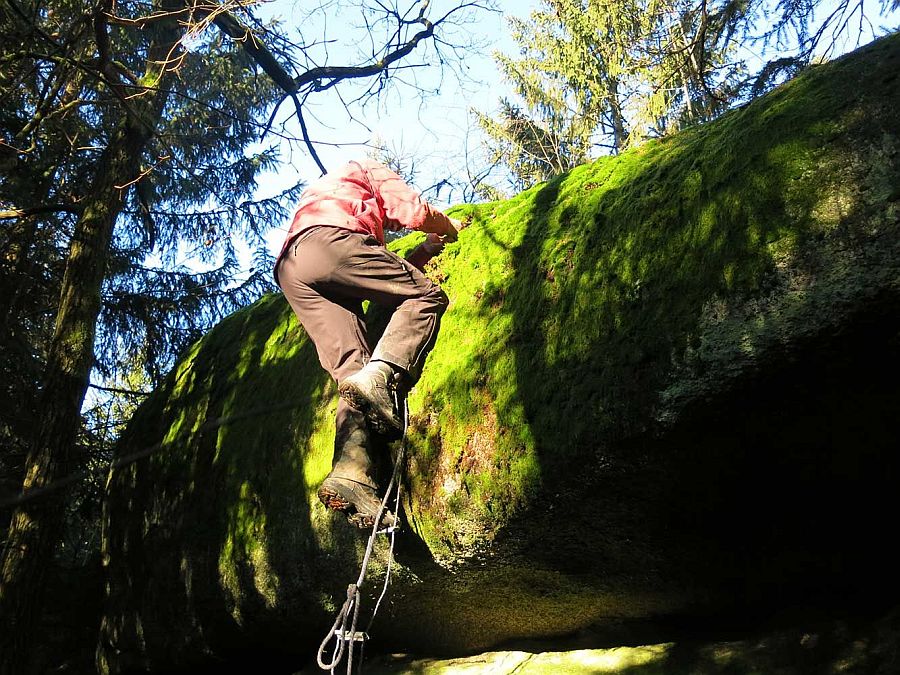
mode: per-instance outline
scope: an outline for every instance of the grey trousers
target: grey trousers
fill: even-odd
[[[306,231],[289,247],[279,263],[278,278],[286,299],[316,347],[321,365],[338,382],[361,369],[370,359],[385,361],[405,371],[411,384],[419,378],[424,361],[437,336],[441,318],[448,304],[447,295],[417,268],[379,244],[374,237],[335,227],[319,226]],[[362,305],[364,299],[394,310],[383,335],[373,350],[368,343]],[[347,413],[342,400],[338,408],[338,432]]]

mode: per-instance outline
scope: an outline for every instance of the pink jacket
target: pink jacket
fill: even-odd
[[[342,168],[328,173],[306,188],[296,209],[292,223],[276,262],[276,282],[278,262],[291,244],[302,232],[319,225],[339,227],[374,236],[380,244],[384,244],[384,229],[395,230],[404,228],[442,235],[455,234],[456,230],[447,216],[432,207],[396,173],[374,160],[364,159],[350,162]]]

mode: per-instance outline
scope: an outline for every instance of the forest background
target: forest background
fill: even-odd
[[[14,655],[1,666],[23,673],[45,610],[46,580],[56,573],[97,565],[102,487],[117,435],[133,410],[169,369],[180,352],[222,317],[271,291],[272,255],[302,187],[329,167],[364,153],[383,159],[439,205],[504,198],[601,154],[613,154],[719,116],[808,67],[896,29],[897,0],[700,0],[544,0],[532,2],[328,0],[319,3],[179,0],[0,0],[0,222],[0,528],[3,554],[0,587],[1,652]]]

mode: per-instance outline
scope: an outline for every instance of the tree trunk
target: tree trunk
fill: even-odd
[[[33,273],[34,263],[32,259],[34,245],[41,230],[41,214],[32,213],[16,219],[11,227],[10,245],[6,255],[6,266],[12,270],[10,277],[12,284],[0,298],[0,330],[8,329],[16,315],[19,300],[30,291],[34,284]],[[54,185],[58,182],[57,171],[67,158],[58,155],[49,166],[42,167],[39,182],[28,185],[28,197],[21,205],[28,207],[37,207],[61,200],[52,194]],[[83,73],[59,66],[62,70],[57,76],[57,90],[62,89],[56,108],[64,107],[77,100],[84,78]],[[16,145],[27,146],[30,140],[23,129],[15,138]],[[12,172],[16,171],[16,161],[14,157],[0,170]],[[85,47],[84,53],[79,53],[78,59],[91,58]],[[28,124],[36,128],[37,115]],[[46,110],[40,114],[47,115]]]
[[[697,115],[692,98],[689,84],[694,78],[690,68],[690,64],[692,51],[692,47],[687,39],[685,27],[682,22],[685,20],[683,16],[677,24],[680,30],[681,47],[685,54],[684,62],[679,69],[689,124],[694,124],[697,120]]]
[[[134,99],[100,160],[92,194],[88,198],[70,241],[54,335],[49,352],[40,403],[43,419],[26,461],[25,492],[50,486],[57,478],[74,470],[70,465],[81,421],[80,413],[94,360],[94,341],[113,228],[130,186],[139,174],[141,155],[158,125],[167,96],[161,81],[172,66],[171,53],[179,31],[174,18],[167,28],[161,28],[161,40],[150,51],[144,82],[149,88],[144,99]],[[40,655],[35,653],[38,621],[44,602],[44,582],[64,525],[64,497],[58,493],[46,493],[18,506],[13,514],[0,572],[0,651],[0,675],[21,675],[41,671]]]
[[[618,90],[619,86],[619,79],[616,77],[610,77],[608,84],[608,90],[610,113],[612,122],[614,141],[614,154],[619,154],[623,149],[627,141],[624,117],[622,111],[620,98]]]

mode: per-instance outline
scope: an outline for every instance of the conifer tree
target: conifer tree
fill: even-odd
[[[851,29],[850,19],[864,20],[863,4],[840,0],[813,32],[810,27],[822,2],[791,0],[784,2],[719,0],[546,0],[526,20],[510,19],[511,35],[519,47],[519,56],[494,55],[502,73],[515,89],[519,101],[503,99],[495,116],[476,111],[476,118],[495,157],[509,168],[516,188],[524,187],[567,170],[592,155],[618,152],[642,141],[712,119],[736,102],[761,93],[806,65],[823,42]],[[738,54],[742,45],[751,45],[766,54],[775,47],[774,58],[752,73]],[[881,0],[882,12],[896,7],[896,2]],[[786,43],[794,46],[788,54],[781,47]]]

